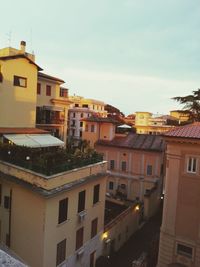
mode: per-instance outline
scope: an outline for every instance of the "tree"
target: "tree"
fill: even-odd
[[[197,90],[192,91],[193,94],[180,97],[181,96],[175,97],[172,98],[172,99],[184,105],[183,108],[184,109],[180,111],[189,114],[189,121],[191,122],[200,121],[200,89],[199,89]]]

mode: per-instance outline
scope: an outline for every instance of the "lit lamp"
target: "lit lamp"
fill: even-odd
[[[106,231],[104,234],[103,232],[102,239],[105,240],[108,238],[108,233]]]
[[[139,211],[140,210],[140,206],[138,204],[135,208],[135,211]]]

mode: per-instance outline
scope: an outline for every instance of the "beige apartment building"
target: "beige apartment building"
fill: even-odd
[[[104,226],[105,193],[106,189],[106,163],[102,162],[77,169],[50,176],[42,175],[2,161],[1,160],[0,165],[0,238],[1,242],[5,243],[27,263],[30,267],[45,267],[66,266],[70,267],[89,266],[94,266],[96,258],[101,255],[102,247],[102,237]]]
[[[144,211],[144,215],[147,219],[155,213],[160,203],[160,198],[162,193],[163,179],[164,153],[165,145],[162,137],[158,135],[143,135],[131,133],[129,134],[115,134],[116,122],[108,118],[99,118],[91,117],[83,120],[84,126],[83,138],[89,141],[91,145],[95,147],[96,150],[104,155],[104,159],[108,162],[109,175],[107,181],[107,192],[112,196],[124,199],[133,200],[139,200],[145,204]]]
[[[71,102],[69,110],[68,131],[68,136],[73,139],[78,141],[82,139],[83,128],[83,124],[82,119],[88,118],[92,116],[101,117],[107,117],[107,112],[105,109],[105,104],[104,102],[92,99],[87,99],[80,96],[69,96],[69,99]]]
[[[36,122],[36,126],[41,129],[49,131],[53,135],[66,142],[67,135],[67,131],[68,111],[70,103],[68,95],[68,89],[61,86],[64,82],[64,81],[58,78],[45,74],[41,72],[38,72],[37,95],[37,103]]]
[[[164,204],[163,217],[160,235],[160,242],[158,263],[158,267],[200,267],[200,218],[199,214],[200,208],[200,158],[199,154],[200,148],[200,123],[195,123],[174,129],[165,135],[165,139],[167,144],[166,157],[166,178]]]

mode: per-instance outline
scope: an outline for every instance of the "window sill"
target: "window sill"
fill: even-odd
[[[59,227],[70,221],[70,219],[68,219],[62,222],[57,224],[57,227]]]

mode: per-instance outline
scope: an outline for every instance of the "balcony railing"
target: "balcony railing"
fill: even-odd
[[[64,124],[65,120],[63,119],[56,119],[58,118],[54,119],[56,118],[48,119],[41,119],[37,118],[36,120],[36,124]]]

